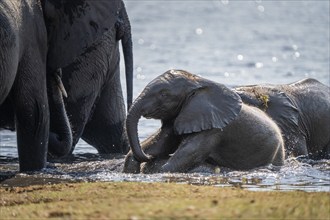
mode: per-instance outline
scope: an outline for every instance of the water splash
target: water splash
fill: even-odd
[[[318,161],[295,158],[287,159],[283,167],[268,166],[248,171],[235,171],[225,168],[216,173],[205,173],[201,172],[195,173],[177,173],[171,174],[167,173],[157,174],[126,174],[121,172],[123,168],[124,161],[124,157],[119,155],[105,155],[83,154],[75,155],[63,162],[55,161],[50,163],[48,167],[41,172],[26,174],[19,174],[13,170],[18,168],[17,160],[7,158],[6,162],[1,164],[0,176],[2,180],[0,186],[9,186],[29,184],[45,184],[63,182],[79,182],[83,181],[88,182],[100,181],[123,182],[171,182],[184,184],[203,185],[211,185],[217,187],[236,187],[256,191],[265,191],[280,190],[287,191],[291,190],[314,191],[330,191],[330,160],[322,160]]]

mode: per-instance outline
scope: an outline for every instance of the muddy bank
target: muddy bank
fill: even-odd
[[[235,188],[224,188],[208,186],[199,186],[171,183],[135,183],[131,182],[111,183],[98,183],[65,183],[49,185],[37,185],[25,187],[1,187],[0,211],[2,219],[17,218],[43,218],[54,217],[62,219],[94,218],[111,219],[126,219],[167,218],[173,219],[182,218],[208,219],[213,218],[217,219],[222,218],[247,218],[269,219],[273,218],[280,219],[288,218],[293,219],[326,219],[330,217],[329,211],[330,201],[330,192],[315,192],[311,193],[298,191],[286,192],[253,192]]]

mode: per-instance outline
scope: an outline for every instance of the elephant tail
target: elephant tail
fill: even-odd
[[[129,110],[132,104],[133,94],[133,47],[130,22],[128,17],[124,3],[122,1],[122,3],[121,7],[119,11],[119,15],[118,19],[116,23],[116,36],[117,40],[121,40],[122,45],[125,64],[126,79],[127,95],[127,109]]]

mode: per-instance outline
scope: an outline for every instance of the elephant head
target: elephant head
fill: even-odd
[[[127,117],[126,125],[129,142],[135,158],[140,162],[149,161],[152,157],[144,153],[141,149],[138,138],[137,129],[138,120],[142,116],[147,118],[160,119],[162,123],[172,121],[174,125],[174,130],[177,135],[182,135],[197,132],[214,128],[222,129],[237,117],[241,109],[241,98],[234,92],[223,85],[205,79],[182,70],[170,70],[159,76],[149,83],[139,96],[134,102]]]

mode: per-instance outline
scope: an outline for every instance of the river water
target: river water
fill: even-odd
[[[330,79],[329,72],[330,61],[329,48],[329,1],[314,0],[302,1],[249,1],[219,0],[215,1],[157,0],[125,0],[126,6],[131,21],[134,47],[135,74],[134,85],[134,98],[140,93],[148,82],[160,74],[171,68],[183,69],[229,86],[263,83],[289,83],[307,77],[312,77],[329,86]],[[123,157],[118,155],[98,155],[95,149],[82,141],[78,143],[73,156],[61,162],[57,161],[50,162],[48,168],[40,172],[29,175],[25,174],[18,174],[17,154],[15,133],[1,130],[0,135],[0,180],[5,179],[0,185],[23,185],[62,181],[130,181],[153,182],[174,182],[206,185],[242,187],[251,190],[281,190],[330,191],[330,160],[314,161],[302,158],[288,158],[282,168],[270,167],[259,168],[251,171],[241,171],[221,170],[217,173],[168,174],[138,175],[122,174]],[[142,119],[139,125],[139,135],[142,140],[153,133],[160,125],[158,121]],[[125,68],[121,64],[122,74]]]

